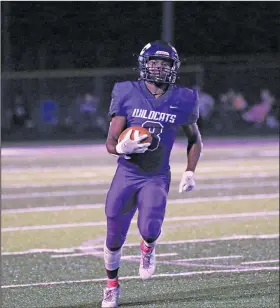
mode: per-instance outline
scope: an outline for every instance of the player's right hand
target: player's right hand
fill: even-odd
[[[145,139],[149,136],[145,134],[141,136],[139,135],[139,131],[136,130],[134,133],[134,140],[131,140],[130,137],[132,133],[132,129],[127,132],[127,133],[123,139],[123,140],[119,142],[116,146],[116,152],[119,154],[125,154],[142,153],[146,152],[151,144],[152,143],[142,143],[140,142]]]
[[[187,191],[192,191],[195,187],[196,184],[194,178],[194,172],[190,171],[185,171],[182,176],[179,186],[179,193],[182,193],[184,191],[189,192]]]

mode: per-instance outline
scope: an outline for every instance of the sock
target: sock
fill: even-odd
[[[107,287],[109,288],[113,288],[118,287],[119,283],[118,282],[118,277],[117,277],[113,279],[109,279],[108,277],[107,282]]]
[[[145,252],[151,252],[155,246],[156,242],[151,243],[147,243],[147,242],[143,240],[141,244],[141,250]]]
[[[114,270],[110,270],[106,269],[108,279],[116,279],[118,276],[118,272],[119,268],[118,268]]]

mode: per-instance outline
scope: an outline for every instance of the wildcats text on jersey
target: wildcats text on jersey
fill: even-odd
[[[132,115],[132,117],[142,118],[151,120],[167,122],[171,123],[175,123],[176,115],[172,114],[165,113],[161,112],[154,111],[150,111],[143,109],[134,109]]]

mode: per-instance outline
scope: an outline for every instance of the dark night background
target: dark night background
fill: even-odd
[[[9,2],[10,61],[9,69],[14,70],[25,70],[38,69],[40,66],[37,52],[42,46],[46,55],[43,66],[48,69],[63,68],[102,67],[106,66],[115,67],[133,65],[135,60],[132,56],[133,53],[138,53],[145,44],[161,37],[162,29],[162,2],[79,2]],[[179,53],[184,57],[193,56],[268,53],[280,53],[280,2],[186,2],[180,1],[174,3],[174,43]],[[2,17],[5,12],[2,7]],[[3,39],[3,25],[2,27],[2,41]]]
[[[108,124],[107,113],[114,83],[123,80],[137,79],[139,74],[131,69],[136,66],[136,57],[132,54],[138,54],[147,43],[162,38],[164,31],[164,6],[162,1],[128,2],[115,1],[109,2],[81,2],[7,2],[1,2],[2,66],[1,98],[2,102],[2,137],[7,139],[16,138],[69,138],[80,138],[85,136],[85,130],[92,139],[93,134],[104,137],[107,133]],[[229,134],[261,134],[275,131],[279,124],[280,70],[280,2],[229,2],[195,2],[173,1],[173,42],[181,59],[185,59],[185,71],[180,70],[180,83],[188,87],[199,87],[215,101],[207,120],[203,133],[212,135]],[[253,105],[256,111],[266,113],[261,123],[247,123],[241,118]],[[86,97],[89,97],[98,113],[87,119],[88,127],[83,127],[84,119],[81,113]],[[51,115],[51,125],[44,117],[43,104],[51,101],[55,105]],[[243,110],[236,112],[232,104],[240,99],[245,101]],[[15,123],[16,113],[20,111],[25,105],[25,116],[19,115],[23,122]],[[269,105],[269,111],[257,104],[264,102]],[[207,108],[204,102],[200,98],[200,109]],[[97,117],[101,118],[98,128],[94,127]],[[272,122],[265,122],[268,117],[274,118]]]

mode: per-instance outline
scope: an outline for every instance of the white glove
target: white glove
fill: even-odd
[[[138,153],[142,153],[146,152],[151,143],[140,143],[140,142],[148,137],[149,136],[145,134],[141,136],[139,136],[139,131],[136,130],[134,133],[134,140],[131,140],[130,137],[132,133],[132,129],[128,131],[123,140],[119,142],[116,146],[116,152],[119,154],[127,154]]]
[[[194,172],[190,171],[185,171],[182,176],[181,181],[179,185],[179,193],[182,193],[184,191],[191,191],[195,187]]]

